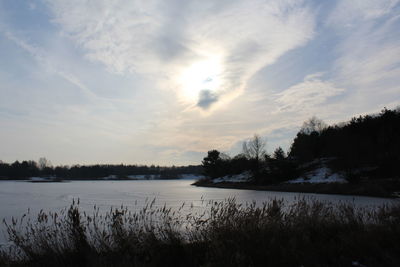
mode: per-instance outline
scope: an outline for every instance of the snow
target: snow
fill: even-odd
[[[53,176],[49,176],[51,177],[31,177],[30,176],[29,181],[34,182],[44,182],[53,181],[57,178]]]
[[[129,175],[125,176],[129,179],[134,180],[156,180],[164,178],[161,175],[157,174],[150,174],[152,175],[146,174],[142,174],[140,175]],[[182,174],[176,176],[176,179],[192,180],[196,180],[200,179],[204,177],[203,175],[195,174]],[[116,175],[110,175],[106,177],[101,178],[104,180],[114,180],[118,179],[118,176]]]
[[[204,178],[205,176],[198,174],[182,174],[180,178],[182,180],[199,180]]]
[[[352,266],[364,267],[366,266],[362,264],[357,261],[352,261]]]
[[[248,172],[243,172],[243,173],[235,175],[229,175],[217,178],[212,180],[213,183],[230,182],[248,182],[251,178],[251,174]]]
[[[395,198],[400,198],[400,192],[393,192],[392,196],[397,197]]]
[[[334,158],[336,157],[321,157],[323,158],[318,158],[306,163],[301,164],[299,167],[302,168],[307,168],[312,166],[315,165],[325,166],[328,163],[336,159]]]
[[[333,173],[331,169],[327,167],[323,166],[307,173],[302,177],[292,180],[286,182],[289,183],[294,183],[292,184],[299,183],[347,183],[347,182],[343,175],[342,175],[338,173]]]
[[[117,176],[115,175],[110,175],[106,177],[101,178],[104,180],[113,180],[117,179]]]
[[[151,180],[160,179],[160,175],[129,175],[127,176],[129,179],[138,180]]]
[[[42,177],[30,177],[29,180],[32,181],[46,181],[50,179],[43,177]]]

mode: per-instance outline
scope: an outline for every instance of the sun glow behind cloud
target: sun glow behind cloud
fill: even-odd
[[[310,10],[309,4],[299,1],[295,3],[291,0],[277,1],[254,0],[247,2],[240,1],[218,2],[205,0],[200,3],[195,1],[188,1],[183,4],[174,1],[167,3],[163,1],[156,1],[151,4],[144,1],[134,1],[127,5],[121,1],[122,9],[116,4],[103,0],[83,4],[75,0],[67,1],[54,0],[48,2],[55,16],[54,20],[72,40],[84,49],[86,57],[95,62],[101,62],[111,71],[124,74],[141,74],[157,76],[162,87],[185,92],[184,95],[189,103],[197,103],[197,107],[204,110],[215,110],[224,106],[242,94],[249,79],[261,68],[274,62],[282,55],[288,51],[304,44],[313,36],[314,18]],[[209,82],[213,89],[217,83],[219,90],[202,88],[209,79],[219,79]],[[172,84],[168,81],[177,81],[176,74],[181,85]]]
[[[223,67],[220,59],[216,56],[202,61],[198,61],[193,63],[183,70],[178,79],[182,94],[185,100],[192,104],[196,104],[198,100],[199,96],[202,92],[207,91],[211,94],[217,95],[221,89],[222,83],[222,79]]]

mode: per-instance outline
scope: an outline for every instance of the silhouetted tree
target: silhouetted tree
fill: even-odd
[[[308,135],[314,132],[319,133],[320,133],[325,129],[327,128],[327,124],[320,119],[319,119],[315,116],[311,117],[311,118],[304,122],[300,130],[300,133]]]
[[[266,152],[265,147],[266,147],[266,143],[259,135],[255,134],[252,139],[251,139],[247,141],[243,142],[243,154],[247,156],[248,158],[256,160],[258,162],[262,159]]]
[[[350,174],[357,168],[370,167],[376,168],[376,171],[370,172],[364,176],[380,178],[387,177],[396,177],[400,171],[400,112],[397,110],[389,110],[385,108],[378,114],[355,117],[348,122],[327,127],[314,121],[305,123],[303,127],[299,132],[294,140],[290,150],[290,156],[302,162],[309,161],[318,158],[325,157],[334,159],[334,167]]]
[[[52,167],[52,166],[51,162],[44,157],[41,157],[38,161],[38,167],[41,171],[42,170],[48,167]]]
[[[243,153],[251,162],[252,167],[251,170],[256,181],[259,180],[260,176],[260,172],[262,167],[262,161],[266,152],[265,147],[266,149],[266,143],[259,135],[255,134],[252,139],[251,139],[247,141],[243,142]]]
[[[202,163],[204,170],[205,175],[206,175],[213,178],[219,177],[223,172],[221,169],[222,165],[222,160],[220,156],[222,154],[217,150],[211,150],[210,152],[209,150],[207,156],[203,159]]]
[[[277,160],[284,160],[286,157],[284,150],[280,147],[279,147],[274,151],[273,156],[273,158]]]
[[[129,175],[152,175],[150,174],[158,175],[162,178],[176,178],[184,174],[198,174],[202,173],[202,166],[198,165],[181,166],[179,167],[174,166],[170,167],[150,166],[126,165],[90,165],[84,166],[76,165],[71,167],[67,166],[57,166],[55,168],[48,163],[49,161],[45,164],[41,164],[41,169],[35,161],[24,161],[21,163],[17,161],[11,164],[5,163],[0,163],[0,179],[24,179],[35,176],[55,176],[59,178],[74,179],[97,179],[111,175],[115,175],[121,178],[123,178]],[[43,163],[46,161],[40,161]]]
[[[367,176],[371,178],[382,178],[387,177],[399,179],[400,167],[400,108],[391,111],[385,108],[379,114],[362,116],[353,118],[348,122],[328,126],[321,120],[315,117],[306,120],[294,139],[287,156],[281,147],[277,148],[271,156],[267,155],[265,151],[265,143],[257,134],[250,140],[243,143],[243,153],[236,156],[231,159],[222,159],[216,151],[213,164],[204,165],[206,169],[211,165],[214,177],[240,173],[244,171],[252,170],[256,183],[270,183],[279,182],[294,178],[300,175],[298,166],[303,163],[322,158],[330,159],[330,167],[338,171],[342,171],[354,175],[353,171],[357,172],[364,167],[374,168]],[[353,180],[358,180],[357,176]]]

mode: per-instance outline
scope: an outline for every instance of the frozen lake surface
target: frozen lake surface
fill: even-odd
[[[73,199],[79,199],[81,209],[89,212],[93,210],[94,204],[104,212],[112,207],[119,207],[123,205],[133,210],[138,209],[154,199],[156,205],[165,205],[178,208],[185,202],[187,209],[191,206],[198,210],[202,209],[207,201],[211,200],[218,201],[234,197],[236,201],[242,203],[255,201],[261,203],[274,198],[283,199],[289,203],[302,196],[311,197],[319,200],[333,202],[349,202],[359,206],[377,206],[399,200],[368,197],[333,195],[311,194],[247,190],[225,189],[190,186],[195,180],[185,179],[181,180],[148,180],[126,181],[74,181],[58,183],[34,183],[22,181],[0,181],[0,218],[9,220],[13,217],[19,218],[30,209],[30,213],[35,215],[42,209],[46,211],[57,211],[70,205]],[[1,222],[0,243],[5,243],[4,226]]]

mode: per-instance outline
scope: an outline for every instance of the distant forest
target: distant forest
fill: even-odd
[[[151,165],[152,166],[140,165],[94,165],[82,166],[78,165],[72,166],[59,166],[53,167],[49,161],[42,157],[38,162],[32,161],[16,161],[11,164],[5,163],[0,161],[0,179],[25,179],[31,177],[55,177],[63,179],[75,180],[84,179],[96,179],[106,177],[113,175],[120,179],[126,178],[130,175],[157,175],[162,179],[173,179],[185,174],[200,174],[202,171],[202,167],[193,165],[185,166],[175,166],[167,167]]]
[[[233,157],[231,157],[216,150],[210,150],[203,161],[204,172],[208,177],[213,178],[246,172],[251,172],[254,182],[260,184],[273,184],[296,178],[308,169],[303,166],[311,166],[310,163],[323,159],[327,162],[332,170],[344,173],[349,181],[356,182],[361,179],[380,179],[393,178],[398,180],[400,176],[400,109],[390,110],[385,108],[378,114],[353,117],[350,121],[328,126],[320,119],[313,117],[305,122],[294,139],[290,148],[286,154],[280,146],[270,155],[265,150],[266,143],[257,134],[250,140],[243,143],[243,152]]]

